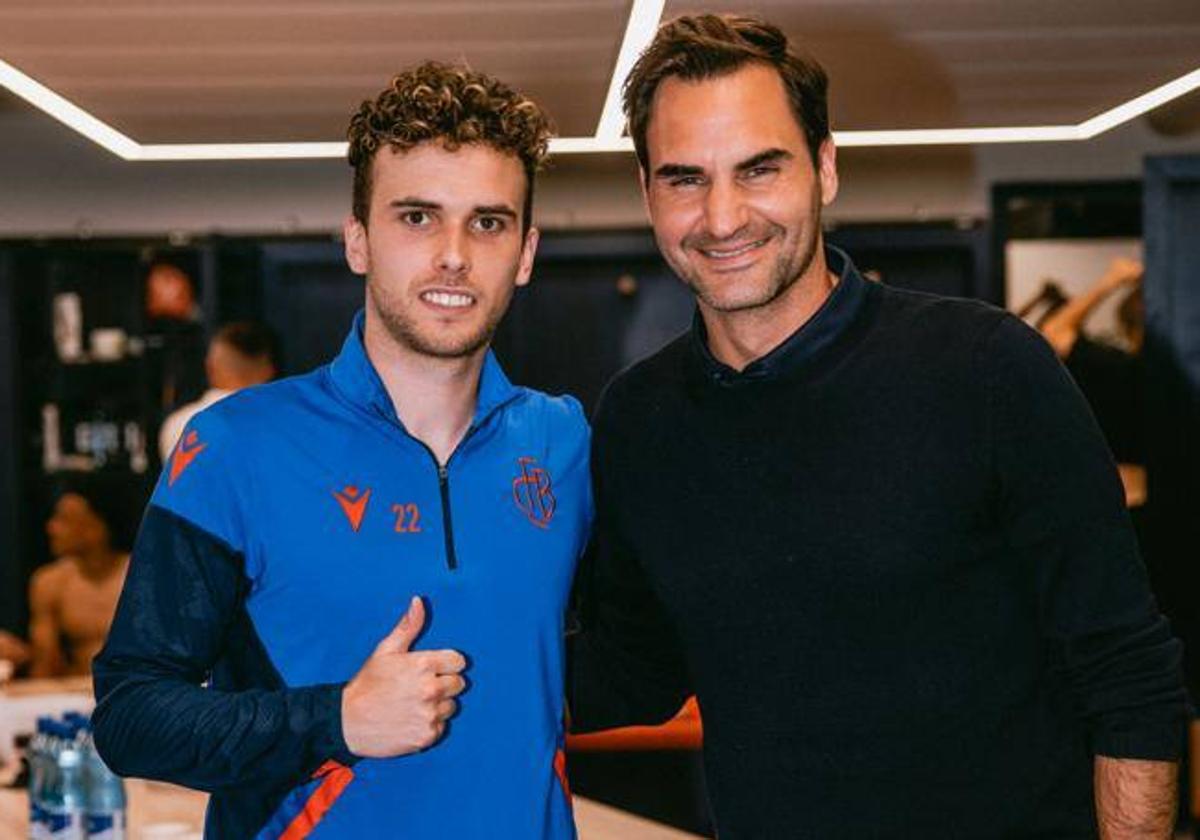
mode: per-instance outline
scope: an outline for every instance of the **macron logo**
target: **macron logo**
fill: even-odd
[[[178,478],[205,448],[207,444],[199,442],[197,431],[191,430],[184,435],[179,442],[172,456],[168,483],[168,487],[173,486]]]
[[[371,493],[370,488],[362,490],[352,485],[348,485],[340,491],[334,491],[333,493],[347,518],[354,532],[358,533]]]

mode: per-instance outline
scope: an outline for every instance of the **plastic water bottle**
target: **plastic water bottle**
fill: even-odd
[[[39,835],[42,840],[47,840],[50,836],[51,810],[57,807],[61,796],[61,776],[57,763],[57,756],[61,741],[59,737],[60,725],[55,721],[49,718],[45,723],[45,731],[40,760],[41,768],[38,789],[38,804],[40,812],[40,824]]]
[[[105,765],[95,749],[89,732],[84,739],[84,762],[86,789],[85,827],[87,840],[126,840],[126,800],[123,780]]]
[[[84,772],[84,755],[81,741],[89,724],[86,716],[72,715],[64,720],[64,746],[58,761],[63,781],[64,802],[70,817],[70,828],[63,837],[73,840],[85,840],[86,836],[84,821],[86,802],[86,784]],[[60,836],[52,833],[51,840],[60,840]]]
[[[84,803],[84,786],[82,754],[76,740],[77,731],[69,724],[51,723],[49,758],[46,764],[46,778],[43,784],[42,806],[46,814],[47,840],[85,840],[83,823]]]
[[[47,775],[46,769],[49,755],[49,734],[52,721],[47,717],[38,717],[36,730],[27,747],[27,761],[29,769],[29,779],[28,792],[30,809],[29,814],[29,828],[28,837],[32,840],[46,840],[47,834],[45,810],[43,806],[44,786]]]
[[[72,728],[75,732],[79,733],[85,730],[90,730],[90,720],[88,716],[78,712],[68,711],[62,715],[63,722]]]

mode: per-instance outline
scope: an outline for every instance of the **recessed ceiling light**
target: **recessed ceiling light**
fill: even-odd
[[[0,60],[0,84],[47,114],[111,152],[127,160],[132,159],[139,146],[137,142],[116,130],[4,61]]]
[[[302,159],[343,158],[347,156],[348,144],[344,142],[283,142],[279,143],[209,143],[187,144],[140,144],[134,157],[126,159],[141,161],[231,160]]]
[[[58,121],[126,161],[176,161],[344,158],[348,149],[345,142],[143,144],[129,137],[1,59],[0,84]],[[1076,125],[849,131],[834,132],[835,143],[843,147],[958,145],[1005,143],[1081,141],[1091,139],[1172,100],[1200,88],[1200,69],[1195,70]],[[666,0],[634,0],[596,134],[589,137],[563,137],[551,139],[550,152],[558,155],[633,151],[631,139],[622,134],[624,126],[620,102],[621,86],[638,55],[652,39]]]
[[[610,76],[609,87],[595,134],[596,138],[615,140],[621,138],[625,127],[625,120],[622,108],[622,87],[638,57],[650,43],[657,30],[665,4],[665,0],[634,0],[616,63]]]

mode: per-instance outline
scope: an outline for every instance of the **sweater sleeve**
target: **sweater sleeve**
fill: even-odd
[[[583,732],[635,724],[661,724],[677,712],[692,692],[682,649],[672,620],[653,591],[635,551],[622,526],[618,500],[612,488],[623,470],[637,470],[633,464],[623,464],[613,445],[622,435],[611,419],[622,414],[607,394],[597,411],[592,448],[592,469],[596,516],[591,545],[582,560],[576,579],[575,600],[581,630],[570,637],[568,689],[572,731]]]
[[[106,762],[121,775],[160,779],[211,792],[226,788],[286,789],[303,782],[328,760],[351,763],[341,730],[341,684],[287,688],[257,641],[243,606],[250,584],[245,572],[243,535],[237,510],[236,472],[223,451],[223,437],[202,419],[189,429],[167,467],[143,520],[109,637],[93,665],[97,705],[93,718],[96,747]]]
[[[983,342],[981,359],[988,388],[988,416],[1005,534],[1013,562],[1028,563],[1035,586],[1040,627],[1089,731],[1093,753],[1118,758],[1174,760],[1180,757],[1188,705],[1181,673],[1181,645],[1172,635],[1151,594],[1114,463],[1087,404],[1045,341],[1019,320],[1007,315]]]

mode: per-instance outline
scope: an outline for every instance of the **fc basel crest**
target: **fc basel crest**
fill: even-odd
[[[518,457],[518,475],[513,480],[512,484],[514,500],[517,506],[535,526],[547,529],[555,511],[555,498],[552,491],[551,477],[547,471],[536,465],[536,459],[529,457]]]

